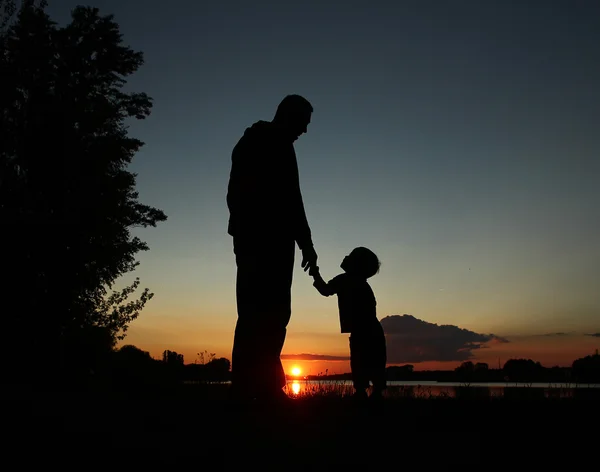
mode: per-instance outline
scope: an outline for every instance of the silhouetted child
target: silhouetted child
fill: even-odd
[[[328,282],[324,281],[319,272],[319,268],[315,267],[308,272],[314,279],[314,287],[324,296],[329,296],[337,294],[341,329],[341,333],[350,333],[350,360],[353,384],[356,391],[355,396],[359,398],[366,398],[370,380],[373,384],[372,399],[380,399],[386,386],[386,344],[383,329],[376,316],[376,299],[367,279],[379,272],[380,262],[376,255],[369,249],[362,247],[358,247],[345,257],[340,266],[345,271]]]

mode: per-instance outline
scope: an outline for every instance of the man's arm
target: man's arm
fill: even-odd
[[[293,159],[293,164],[292,199],[292,207],[295,238],[299,248],[304,251],[304,249],[312,247],[313,245],[311,232],[307,218],[303,202],[300,185],[298,167],[295,152],[292,147]]]
[[[300,187],[298,168],[297,161],[294,149],[292,148],[293,165],[292,186],[292,207],[294,236],[297,243],[302,252],[302,267],[305,271],[309,270],[316,265],[318,257],[313,245],[311,232],[306,214]]]

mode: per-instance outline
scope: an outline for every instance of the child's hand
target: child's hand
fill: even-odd
[[[313,277],[319,275],[319,267],[315,265],[313,265],[309,270],[309,275]]]

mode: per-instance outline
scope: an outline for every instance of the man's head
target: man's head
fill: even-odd
[[[309,101],[299,95],[288,95],[282,100],[277,109],[273,122],[283,127],[290,138],[294,141],[301,135],[307,132],[307,127],[310,122],[313,108]]]

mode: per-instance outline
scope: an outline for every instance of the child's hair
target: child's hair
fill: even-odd
[[[381,264],[377,256],[370,249],[363,247],[357,247],[350,253],[351,267],[351,271],[365,278],[370,278],[379,272],[380,266]]]

